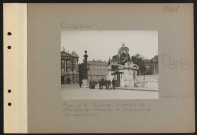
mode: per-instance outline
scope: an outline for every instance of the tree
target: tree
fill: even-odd
[[[108,65],[108,67],[111,63],[111,60],[109,56]]]
[[[132,62],[137,65],[138,65],[139,69],[137,72],[138,75],[141,74],[145,75],[146,73],[146,64],[143,59],[143,56],[139,55],[141,54],[137,54],[133,56],[131,56],[131,58]]]

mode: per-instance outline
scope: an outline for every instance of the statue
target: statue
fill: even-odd
[[[134,81],[135,77],[134,77],[133,73],[137,73],[135,71],[139,69],[139,67],[131,61],[131,59],[129,53],[129,48],[124,45],[126,44],[122,43],[122,45],[118,51],[118,54],[113,56],[109,66],[108,69],[109,73],[108,74],[109,78],[115,78],[119,79],[116,81],[120,83],[117,86],[125,87],[134,86]]]
[[[122,68],[126,66],[127,67],[133,65],[133,61],[132,63],[129,53],[129,48],[124,46],[126,45],[123,43],[121,47],[118,51],[118,54],[113,56],[111,61],[111,65],[114,66],[119,66],[117,67]]]
[[[120,58],[120,62],[119,63],[124,66],[126,62],[131,62],[129,53],[127,52],[129,52],[129,48],[124,46],[126,45],[123,43],[121,48],[119,49],[118,53]]]

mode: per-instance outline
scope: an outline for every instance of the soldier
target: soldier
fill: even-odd
[[[112,81],[113,89],[115,89],[115,86],[116,82],[114,78],[113,79]]]

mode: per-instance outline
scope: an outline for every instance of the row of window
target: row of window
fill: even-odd
[[[73,64],[71,60],[61,60],[61,72],[66,72],[77,71],[78,70],[76,65],[74,62]],[[72,69],[73,67],[73,71]]]
[[[89,69],[88,74],[93,75],[105,75],[107,73],[107,69],[98,69],[94,70],[90,70]]]
[[[98,70],[103,69],[103,70],[107,69],[107,66],[99,65],[93,66],[95,65],[89,65],[89,69],[95,70],[100,69]]]

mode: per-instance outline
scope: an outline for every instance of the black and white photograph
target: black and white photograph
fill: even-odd
[[[158,31],[150,30],[63,30],[61,32],[61,81],[62,99],[132,99],[159,99],[159,87],[158,83],[159,79],[158,58]]]

